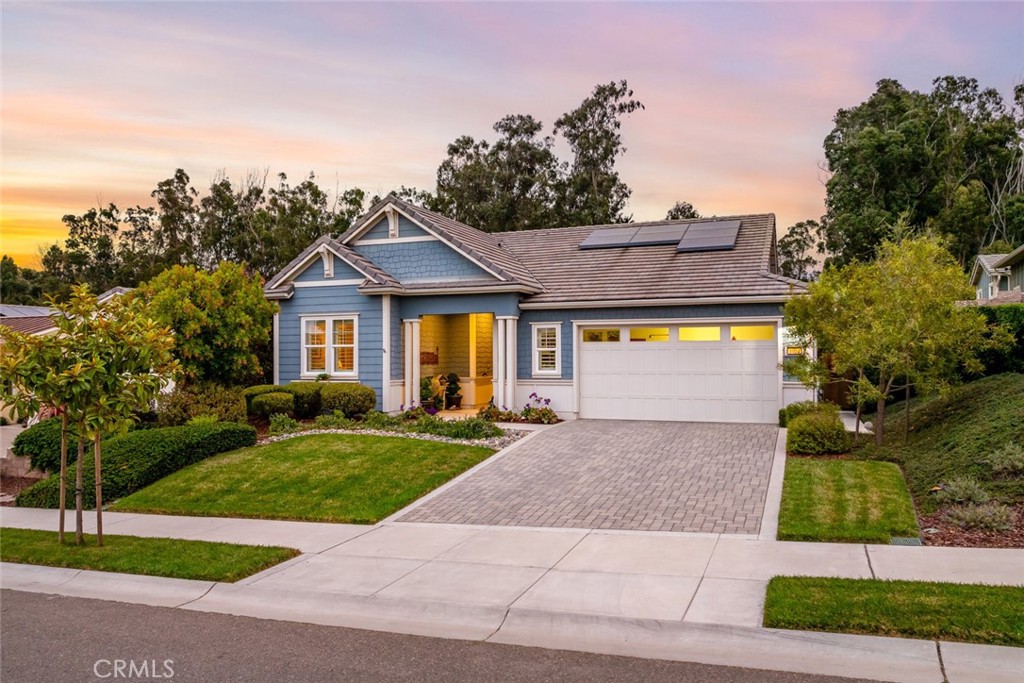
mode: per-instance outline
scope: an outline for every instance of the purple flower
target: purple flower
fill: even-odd
[[[550,405],[551,401],[551,399],[545,399],[544,401],[544,405],[546,406]]]
[[[432,407],[429,407],[425,408],[425,412],[429,415],[434,415],[438,412],[437,409],[431,406]]]
[[[538,396],[536,392],[530,394],[529,398],[534,399],[538,398]]]

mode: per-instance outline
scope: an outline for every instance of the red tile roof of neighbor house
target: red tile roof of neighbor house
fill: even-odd
[[[55,327],[53,319],[48,316],[29,316],[24,317],[6,317],[0,318],[0,325],[8,328],[14,331],[25,334],[37,334],[51,329]]]

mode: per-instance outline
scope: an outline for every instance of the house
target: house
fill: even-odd
[[[377,390],[379,410],[396,411],[418,403],[421,377],[454,372],[460,376],[464,406],[522,407],[534,393],[548,400],[561,417],[774,423],[783,404],[812,397],[799,383],[785,381],[779,365],[785,355],[804,352],[785,345],[781,305],[805,286],[778,274],[773,214],[604,226],[584,226],[489,234],[388,195],[336,239],[324,235],[265,285],[265,295],[281,305],[274,322],[275,383],[322,378],[363,383]]]
[[[1024,287],[1024,245],[1007,254],[978,255],[970,275],[971,283],[976,290],[975,305],[994,305],[1024,302],[1022,294]]]

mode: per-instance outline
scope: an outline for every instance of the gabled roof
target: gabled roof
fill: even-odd
[[[970,280],[972,285],[977,284],[981,271],[991,276],[999,267],[999,262],[1005,258],[1009,254],[987,254],[977,256],[970,275]]]
[[[292,286],[289,280],[306,262],[319,255],[324,250],[328,250],[343,260],[367,278],[367,282],[383,286],[401,287],[398,280],[364,256],[334,239],[328,234],[319,238],[297,256],[264,286],[264,293],[271,298],[286,298],[291,295]]]
[[[578,244],[594,231],[623,225],[585,226],[501,233],[499,239],[543,284],[546,291],[524,300],[524,306],[577,302],[584,303],[671,300],[748,298],[780,301],[806,287],[806,283],[784,277],[774,272],[775,217],[772,213],[714,218],[718,220],[740,220],[735,248],[727,250],[678,253],[675,245],[580,250]],[[683,221],[663,221],[629,224],[635,227],[706,222],[708,218]]]
[[[995,264],[995,268],[1004,268],[1012,266],[1024,260],[1024,244],[1010,253],[1002,256]]]
[[[118,296],[120,296],[132,291],[133,288],[119,286],[115,286],[100,294],[97,298],[98,303],[102,304]]]
[[[439,238],[454,249],[491,272],[504,284],[517,284],[527,291],[543,291],[543,286],[512,252],[502,248],[496,235],[484,232],[439,214],[406,202],[390,194],[378,202],[349,228],[338,240],[345,245],[357,237],[374,223],[386,206],[393,205],[408,218]]]
[[[0,304],[0,318],[31,317],[40,317],[52,315],[54,313],[53,309],[45,306]]]

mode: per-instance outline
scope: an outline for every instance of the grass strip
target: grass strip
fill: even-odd
[[[86,535],[84,546],[74,546],[74,531],[66,535],[64,545],[57,543],[57,532],[5,527],[0,530],[0,560],[6,562],[209,581],[234,582],[296,556],[300,552],[291,548],[105,534],[103,547],[98,547],[94,536]]]
[[[950,583],[806,577],[775,577],[769,582],[765,607],[764,626],[774,628],[834,632],[1024,647],[1024,587]]]

